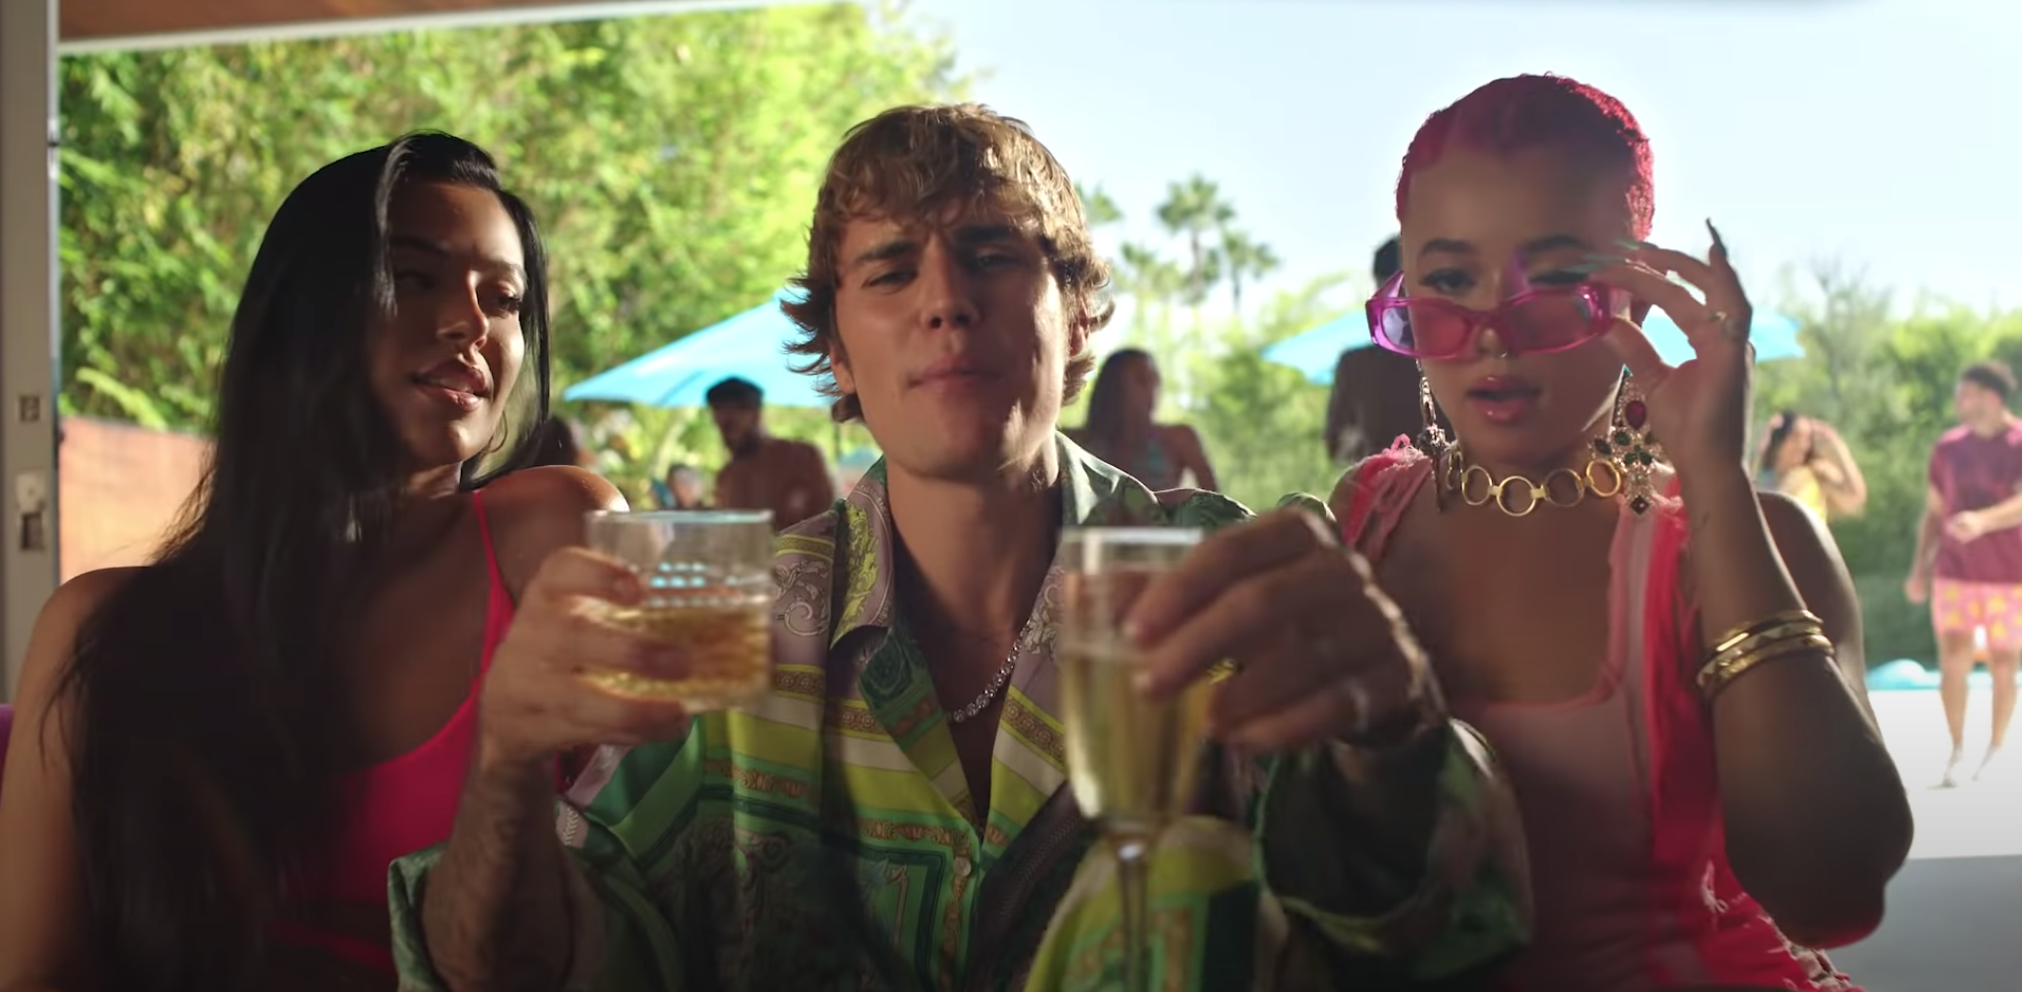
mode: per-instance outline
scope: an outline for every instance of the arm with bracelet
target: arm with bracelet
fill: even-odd
[[[1837,946],[1863,937],[1881,922],[1884,887],[1907,855],[1912,827],[1901,783],[1866,705],[1859,607],[1843,564],[1819,524],[1786,496],[1750,493],[1740,470],[1694,472],[1681,466],[1680,477],[1691,533],[1688,579],[1696,593],[1705,653],[1696,681],[1711,713],[1729,854],[1736,876],[1794,939],[1809,946]]]
[[[1711,260],[1647,246],[1605,277],[1668,310],[1692,336],[1697,360],[1671,368],[1638,338],[1623,356],[1639,381],[1649,383],[1650,416],[1675,468],[1689,534],[1681,581],[1695,606],[1702,654],[1697,679],[1711,730],[1728,858],[1736,878],[1794,942],[1811,947],[1839,946],[1862,938],[1881,923],[1884,887],[1906,858],[1913,830],[1906,795],[1866,703],[1859,606],[1843,563],[1822,524],[1785,495],[1758,493],[1744,467],[1752,353],[1747,344],[1750,306],[1716,234]],[[1704,292],[1703,303],[1665,274],[1681,276]]]

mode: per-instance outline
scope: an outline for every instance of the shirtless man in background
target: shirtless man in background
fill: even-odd
[[[1424,427],[1419,390],[1420,375],[1415,361],[1362,340],[1342,353],[1335,371],[1328,406],[1325,439],[1330,454],[1341,464],[1351,464],[1389,447],[1400,436],[1416,438]],[[1372,261],[1372,279],[1379,289],[1401,268],[1401,248],[1395,236],[1377,248]],[[1438,415],[1441,425],[1448,428],[1443,414]]]
[[[762,426],[763,392],[755,383],[734,376],[712,386],[705,398],[731,459],[717,475],[714,506],[723,509],[770,509],[775,529],[784,529],[828,508],[836,497],[832,478],[821,452],[807,443],[771,437]]]

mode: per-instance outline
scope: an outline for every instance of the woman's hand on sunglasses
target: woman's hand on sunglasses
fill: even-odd
[[[1623,242],[1623,254],[1611,257],[1592,277],[1594,281],[1621,288],[1663,310],[1687,336],[1695,356],[1676,366],[1666,363],[1642,328],[1626,317],[1618,318],[1606,338],[1621,356],[1645,394],[1652,430],[1673,466],[1683,474],[1731,470],[1746,462],[1753,351],[1748,339],[1753,310],[1720,236],[1709,220],[1712,243],[1707,261],[1685,253],[1639,242]]]

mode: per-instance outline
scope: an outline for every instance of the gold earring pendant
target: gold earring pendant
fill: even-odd
[[[1594,440],[1595,457],[1586,467],[1584,478],[1593,492],[1603,497],[1621,496],[1632,513],[1642,515],[1655,504],[1654,470],[1664,459],[1657,437],[1648,428],[1648,409],[1646,399],[1626,372],[1618,394],[1615,414],[1607,434]],[[1605,488],[1595,476],[1597,472],[1609,479]]]
[[[1421,372],[1419,391],[1422,424],[1420,434],[1413,440],[1419,450],[1436,461],[1442,459],[1446,452],[1452,447],[1452,443],[1439,424],[1436,404],[1430,390],[1429,383]]]

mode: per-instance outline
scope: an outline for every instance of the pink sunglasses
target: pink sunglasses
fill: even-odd
[[[1392,276],[1365,307],[1372,340],[1383,349],[1418,359],[1447,360],[1465,358],[1483,327],[1494,327],[1509,354],[1546,354],[1568,350],[1603,336],[1612,326],[1615,312],[1627,303],[1625,291],[1589,282],[1570,286],[1526,289],[1490,310],[1477,310],[1440,298],[1404,296],[1404,274]]]

